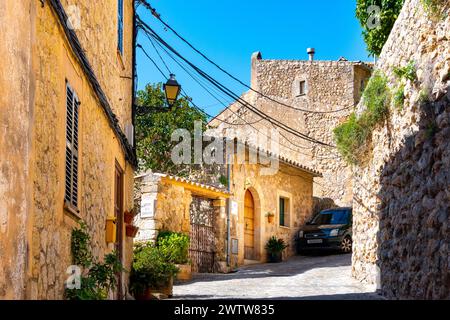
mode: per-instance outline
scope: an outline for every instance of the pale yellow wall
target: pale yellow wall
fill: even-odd
[[[117,47],[117,6],[118,8],[117,0],[103,0],[99,1],[85,0],[60,0],[65,8],[73,6],[79,9],[81,26],[76,32],[81,44],[86,50],[86,54],[99,81],[108,98],[114,112],[118,118],[121,127],[123,130],[125,125],[131,123],[131,113],[129,109],[131,102],[131,95],[127,94],[132,88],[132,52],[133,4],[134,0],[124,0],[124,30],[126,30],[124,37],[124,51],[123,55],[119,54]]]
[[[28,264],[27,253],[30,243],[30,236],[27,227],[30,223],[28,214],[31,206],[31,185],[27,182],[30,171],[31,147],[31,124],[33,120],[34,81],[31,73],[33,50],[32,44],[34,40],[34,1],[27,0],[19,1],[9,1],[1,0],[0,5],[0,56],[2,60],[0,68],[0,299],[19,299],[24,297],[25,272]]]
[[[0,3],[0,18],[9,29],[1,33],[0,52],[10,71],[4,73],[3,66],[0,81],[0,150],[1,154],[0,175],[0,298],[62,299],[67,267],[71,265],[70,241],[72,229],[78,226],[75,218],[63,209],[65,176],[66,79],[74,89],[81,103],[79,118],[79,215],[87,224],[92,240],[93,255],[100,260],[113,249],[113,244],[107,244],[105,238],[106,217],[114,215],[114,177],[116,160],[124,171],[124,210],[131,209],[133,205],[133,185],[134,171],[130,163],[126,162],[124,152],[88,80],[71,49],[61,26],[49,3],[42,6],[40,1],[19,1],[8,0]],[[88,11],[82,17],[81,29],[77,31],[88,57],[94,60],[94,70],[113,108],[121,117],[123,123],[131,120],[131,103],[132,91],[131,80],[119,77],[125,72],[131,72],[132,50],[132,0],[126,1],[125,44],[124,66],[117,60],[119,68],[114,66],[112,57],[117,57],[117,50],[112,51],[112,55],[107,52],[111,42],[117,48],[117,32],[112,27],[104,28],[99,26],[111,24],[109,20],[104,17],[117,17],[117,5],[112,7],[113,0],[104,1],[111,5],[100,6],[94,1],[72,1]],[[125,268],[129,269],[132,256],[132,239],[126,237],[124,249]]]
[[[300,170],[280,164],[280,170],[274,175],[267,176],[261,175],[259,171],[261,167],[259,165],[245,163],[247,164],[234,164],[232,172],[232,185],[233,199],[238,202],[238,216],[232,216],[232,226],[231,235],[239,239],[239,253],[237,259],[238,264],[244,264],[244,203],[245,193],[247,189],[251,191],[255,204],[255,243],[256,253],[260,261],[265,261],[267,257],[264,247],[268,239],[274,235],[279,238],[283,238],[289,246],[285,252],[285,256],[290,256],[295,254],[295,235],[301,226],[311,214],[312,210],[313,183],[312,176]],[[289,227],[283,227],[279,225],[279,213],[278,208],[279,200],[279,196],[288,197],[290,204],[290,222]],[[275,218],[273,223],[269,223],[265,215],[269,212],[275,213]]]

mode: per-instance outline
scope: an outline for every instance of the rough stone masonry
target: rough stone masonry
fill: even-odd
[[[262,93],[267,97],[250,91],[242,95],[242,99],[250,103],[258,109],[288,126],[313,138],[331,145],[334,144],[332,131],[354,108],[359,102],[363,88],[371,72],[371,65],[360,61],[352,62],[342,58],[337,61],[277,60],[262,59],[261,52],[252,55],[251,66],[251,88]],[[336,149],[331,147],[309,142],[283,130],[279,130],[280,155],[298,162],[322,173],[324,178],[314,179],[314,196],[321,198],[328,198],[340,206],[350,205],[352,200],[352,185],[350,168],[342,159]],[[266,149],[271,142],[270,129],[276,128],[268,121],[263,119],[238,102],[234,102],[210,123],[219,129],[229,129],[240,130],[239,139],[251,139],[257,130],[262,133],[262,138],[267,138],[268,145],[257,144]],[[219,120],[235,123],[233,125],[225,124]],[[281,105],[273,100],[283,103],[294,108]],[[305,112],[298,109],[310,111]]]
[[[440,8],[442,14],[426,12],[420,0],[407,0],[386,44],[376,67],[388,77],[392,92],[399,84],[399,79],[393,73],[393,67],[402,67],[412,61],[416,67],[417,81],[406,81],[404,93],[405,100],[402,108],[390,108],[388,120],[373,132],[368,149],[369,159],[353,168],[354,178],[354,231],[353,276],[360,280],[370,283],[378,282],[383,295],[389,298],[410,299],[450,299],[449,259],[450,161],[450,28],[449,2],[441,1]],[[364,103],[360,103],[359,110],[364,109]]]

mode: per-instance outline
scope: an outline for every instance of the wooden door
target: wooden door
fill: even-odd
[[[251,193],[248,189],[245,194],[244,207],[244,259],[255,260],[254,235],[254,201]]]
[[[123,263],[123,227],[124,223],[123,218],[123,204],[124,200],[123,191],[124,187],[123,182],[123,171],[118,163],[116,163],[115,171],[114,194],[114,210],[116,221],[116,237],[117,235],[115,249],[118,256],[121,262]],[[117,291],[117,300],[123,300],[122,281],[122,273],[120,272],[117,276],[117,284],[118,282]]]

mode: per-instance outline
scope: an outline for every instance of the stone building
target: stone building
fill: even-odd
[[[210,272],[223,270],[223,255],[219,254],[224,251],[223,241],[226,237],[226,220],[225,201],[230,197],[230,193],[223,189],[191,180],[166,174],[154,173],[150,171],[136,176],[136,187],[137,191],[135,197],[137,214],[134,222],[139,228],[135,241],[140,242],[155,241],[160,231],[171,231],[189,235],[191,240],[190,251],[190,258],[193,272]]]
[[[261,52],[252,54],[251,63],[251,88],[263,94],[263,96],[251,90],[240,97],[265,113],[286,125],[311,137],[330,145],[334,144],[332,131],[354,108],[359,102],[363,88],[371,73],[371,65],[361,62],[352,62],[342,58],[337,61],[315,61],[311,54],[311,61],[295,60],[263,60]],[[330,198],[339,206],[350,205],[352,200],[352,185],[350,168],[342,159],[335,148],[307,141],[283,130],[279,130],[279,152],[282,156],[321,172],[323,177],[314,180],[314,196],[321,198]],[[256,129],[262,131],[275,127],[268,121],[263,119],[237,101],[224,110],[211,121],[209,125],[223,130],[228,129],[241,130],[240,136],[242,140],[250,139]],[[222,120],[233,123],[233,125],[225,124]],[[293,108],[282,105],[276,102],[280,102]]]
[[[268,240],[273,236],[283,239],[288,246],[282,255],[286,258],[296,254],[296,237],[299,227],[311,218],[313,206],[313,179],[322,177],[319,172],[304,165],[276,154],[265,154],[278,164],[277,170],[269,174],[263,171],[266,167],[263,162],[253,163],[249,155],[255,148],[247,146],[245,159],[241,161],[236,154],[230,163],[230,189],[232,194],[231,203],[231,242],[230,246],[231,260],[231,267],[256,261],[263,262],[267,261],[265,246]],[[269,219],[269,214],[273,214],[273,220]]]
[[[71,231],[82,221],[86,222],[92,241],[93,255],[100,260],[113,249],[118,249],[122,263],[128,268],[131,262],[132,238],[126,237],[122,214],[133,207],[133,179],[136,160],[132,144],[132,107],[134,66],[134,5],[132,0],[103,1],[75,0],[20,1],[2,0],[0,4],[0,18],[2,29],[0,36],[0,52],[2,59],[0,80],[0,299],[63,299],[67,268],[72,264],[71,249]],[[106,243],[105,229],[107,218],[116,218],[118,240],[114,243]],[[126,277],[123,273],[115,297],[122,297],[126,291]]]
[[[450,9],[448,1],[440,1],[435,11],[425,8],[421,0],[407,0],[384,47],[375,67],[388,77],[388,88],[394,93],[403,83],[404,87],[404,101],[401,107],[389,106],[389,116],[385,122],[374,130],[366,151],[368,157],[353,168],[354,174],[354,199],[353,203],[354,229],[353,276],[362,281],[376,284],[385,297],[401,299],[450,299],[449,251],[450,173]],[[394,74],[394,68],[404,67],[410,63],[414,64],[416,81],[403,80]],[[362,103],[357,107],[360,112],[366,106]]]
[[[261,162],[253,163],[249,154],[255,150],[247,144],[240,144],[245,153],[241,159],[236,151],[233,155],[230,164],[229,190],[225,190],[225,186],[220,187],[204,184],[187,179],[164,174],[148,173],[137,176],[136,210],[141,213],[135,218],[140,230],[134,241],[155,241],[158,231],[167,230],[191,235],[191,257],[193,270],[203,272],[226,272],[235,267],[248,263],[267,261],[265,246],[270,237],[275,236],[284,240],[289,247],[284,251],[284,257],[295,255],[295,237],[299,227],[311,217],[313,204],[313,179],[321,176],[319,172],[278,155],[270,156],[279,165],[276,172],[267,175],[264,171],[265,166]],[[223,172],[223,166],[217,166],[217,170]],[[268,158],[267,151],[261,151]],[[272,218],[267,217],[270,212]]]

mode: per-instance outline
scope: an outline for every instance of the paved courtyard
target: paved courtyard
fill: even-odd
[[[351,278],[351,255],[336,254],[334,255],[306,256],[296,256],[283,263],[275,264],[261,264],[242,267],[235,273],[227,274],[194,274],[193,281],[174,285],[174,299],[359,299],[382,299],[374,293],[374,289]]]

